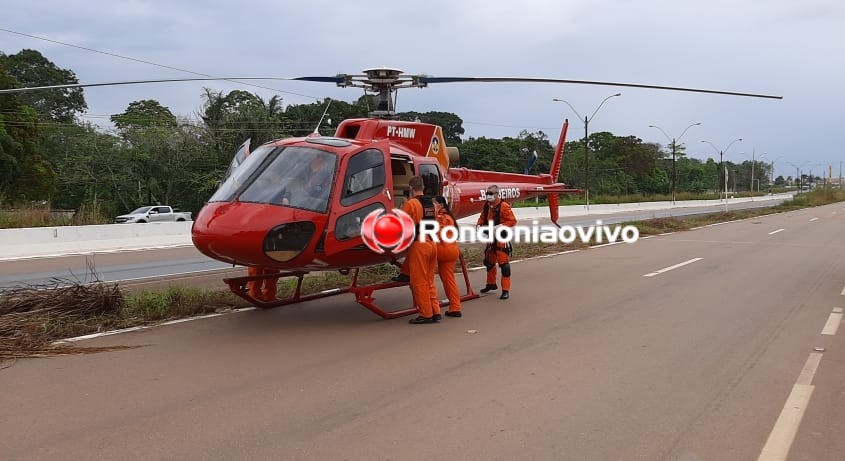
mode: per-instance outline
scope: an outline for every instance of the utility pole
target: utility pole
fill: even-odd
[[[755,162],[756,148],[752,146],[752,159],[751,174],[751,178],[750,191],[752,199],[753,201],[754,189],[754,178]]]
[[[584,147],[585,169],[585,203],[587,211],[589,211],[589,175],[588,134],[588,130],[589,120],[585,115],[584,120],[584,128],[585,132],[584,141]]]

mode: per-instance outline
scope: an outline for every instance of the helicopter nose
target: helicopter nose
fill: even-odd
[[[303,215],[309,213],[298,210],[269,205],[248,203],[210,203],[205,206],[196,217],[192,230],[192,240],[197,249],[211,258],[234,264],[272,266],[274,262],[281,263],[293,260],[305,250],[317,234],[317,226],[313,217]]]

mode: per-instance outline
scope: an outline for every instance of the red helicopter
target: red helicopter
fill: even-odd
[[[192,228],[192,240],[197,249],[209,257],[232,264],[270,269],[270,273],[225,279],[232,292],[256,306],[269,308],[352,291],[358,303],[385,319],[416,313],[415,307],[389,312],[375,305],[374,291],[404,285],[395,281],[365,286],[358,283],[359,268],[385,263],[396,263],[405,255],[371,251],[361,237],[362,220],[376,210],[390,211],[400,207],[409,196],[408,180],[415,175],[423,177],[426,195],[445,195],[457,219],[481,212],[487,186],[497,184],[505,201],[514,202],[541,196],[548,197],[551,222],[558,221],[558,195],[583,192],[557,180],[564,152],[568,121],[564,121],[549,172],[536,175],[474,170],[454,167],[460,155],[457,148],[446,145],[441,127],[425,123],[395,121],[395,91],[404,88],[422,88],[431,83],[477,82],[524,82],[592,84],[685,91],[781,99],[777,96],[638,84],[515,77],[435,77],[405,74],[397,69],[381,68],[364,70],[362,75],[342,74],[330,77],[302,77],[282,79],[334,83],[342,87],[356,87],[377,93],[377,109],[367,118],[343,120],[332,136],[313,135],[271,141],[249,152],[248,143],[236,154],[222,184],[197,215]],[[310,295],[301,294],[303,277],[309,272],[336,270],[353,276],[349,287]],[[249,284],[264,280],[276,281],[280,277],[297,277],[295,293],[287,299],[260,299],[250,293]],[[460,259],[466,290],[462,301],[477,297],[470,284],[465,260]],[[241,79],[189,78],[116,83],[122,84],[201,80],[247,80]],[[112,84],[73,84],[40,88],[63,88]],[[0,93],[30,90],[12,89]]]
[[[393,120],[394,111],[390,94],[402,85],[415,86],[414,82],[401,77],[401,71],[390,69],[365,70],[360,86],[379,90],[378,108],[367,118],[346,120],[340,123],[333,136],[312,135],[269,142],[250,152],[242,150],[236,155],[224,182],[196,217],[192,230],[193,244],[208,257],[238,265],[258,266],[282,272],[225,279],[233,292],[258,307],[273,307],[348,292],[354,293],[357,302],[384,318],[392,318],[416,312],[414,308],[388,312],[376,306],[373,291],[403,285],[396,281],[360,287],[357,282],[358,268],[384,263],[395,263],[405,255],[390,252],[376,253],[364,244],[360,233],[363,220],[374,211],[400,208],[410,193],[408,182],[414,174],[423,177],[426,195],[445,195],[455,217],[460,218],[479,213],[484,205],[484,193],[490,184],[498,184],[503,199],[510,202],[548,195],[552,222],[557,222],[558,195],[582,192],[556,180],[560,169],[568,122],[564,122],[549,173],[536,175],[493,172],[450,167],[458,162],[459,149],[446,145],[441,127],[424,123]],[[302,277],[309,272],[327,270],[354,271],[349,288],[310,295],[300,295]],[[268,301],[252,296],[248,283],[277,277],[297,276],[297,286],[292,297]],[[477,297],[470,284],[465,261],[460,260],[466,289],[463,301]],[[350,86],[359,82],[351,79],[342,83]],[[318,185],[308,185],[318,175]]]

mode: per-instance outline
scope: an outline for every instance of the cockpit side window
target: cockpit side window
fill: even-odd
[[[348,161],[343,190],[340,201],[342,205],[347,206],[354,204],[378,194],[385,184],[385,173],[384,154],[376,149],[368,149],[353,155]]]

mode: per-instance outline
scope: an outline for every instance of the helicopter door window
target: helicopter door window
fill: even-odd
[[[349,161],[344,184],[343,194],[340,201],[343,206],[348,206],[374,196],[379,193],[381,189],[385,184],[385,173],[384,156],[381,151],[374,149],[367,149],[352,156]]]
[[[419,166],[419,173],[423,180],[424,186],[424,194],[432,196],[435,195],[439,195],[441,190],[441,182],[439,169],[436,165],[430,164],[424,164]]]

